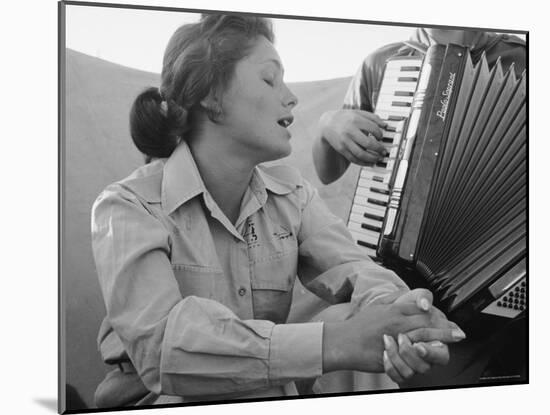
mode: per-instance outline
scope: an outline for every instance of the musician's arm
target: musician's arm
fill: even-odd
[[[367,57],[350,82],[343,104],[343,109],[324,112],[319,120],[312,149],[314,165],[319,178],[324,184],[328,184],[340,178],[345,173],[351,161],[361,165],[372,162],[368,159],[364,160],[360,151],[361,147],[355,146],[353,142],[364,140],[361,133],[354,128],[354,120],[358,118],[349,112],[354,111],[359,111],[371,113],[373,109],[371,98],[373,87],[379,81],[376,70],[372,70],[374,57]],[[374,126],[366,126],[367,131],[377,128]]]

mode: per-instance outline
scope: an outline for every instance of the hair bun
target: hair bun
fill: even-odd
[[[173,151],[179,143],[183,134],[188,130],[187,119],[187,111],[172,101],[168,102],[164,101],[158,88],[151,87],[146,89],[137,96],[130,111],[130,132],[134,143],[141,152],[150,158],[159,158],[168,157]],[[164,106],[166,106],[166,111],[162,111]]]

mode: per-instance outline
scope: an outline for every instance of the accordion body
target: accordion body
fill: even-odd
[[[495,319],[504,322],[523,316],[527,308],[526,260],[527,256],[527,166],[526,73],[517,78],[513,65],[504,71],[499,59],[491,69],[484,56],[474,65],[467,48],[455,45],[436,45],[429,48],[424,58],[398,58],[388,60],[375,112],[390,125],[383,140],[390,148],[390,156],[373,167],[362,168],[347,226],[358,244],[364,246],[368,254],[394,270],[408,282],[428,288],[434,293],[435,303],[452,319],[470,330],[485,330],[487,324],[494,325]]]

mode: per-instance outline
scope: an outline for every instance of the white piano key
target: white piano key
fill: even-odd
[[[398,101],[401,102],[412,103],[414,97],[410,96],[397,96],[393,94],[395,93],[390,93],[386,94],[380,94],[378,97],[377,105],[379,105],[382,103]]]
[[[386,91],[393,91],[398,90],[416,92],[417,82],[406,80],[399,80],[399,77],[394,79],[384,80],[381,86],[380,93],[386,93]],[[410,77],[413,78],[415,77]]]
[[[372,180],[379,183],[388,184],[391,178],[391,171],[385,171],[381,172],[379,168],[375,171],[372,167],[365,167],[361,170],[360,177],[365,179]]]
[[[359,181],[358,182],[358,186],[359,186],[366,189],[376,189],[389,193],[389,188],[388,184],[375,181],[371,179],[365,178],[360,177]]]

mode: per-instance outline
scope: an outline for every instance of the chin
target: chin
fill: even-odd
[[[286,157],[290,155],[292,151],[291,143],[288,141],[287,142],[280,146],[279,151],[280,149],[280,155],[276,158],[278,159]]]
[[[272,148],[268,155],[267,156],[265,161],[275,161],[286,157],[290,155],[292,150],[292,148],[289,142],[288,142],[275,147],[277,148]]]

